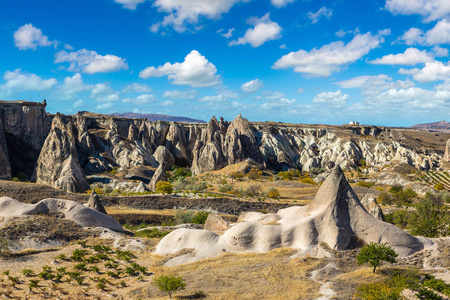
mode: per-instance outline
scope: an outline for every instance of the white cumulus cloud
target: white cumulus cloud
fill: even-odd
[[[357,34],[349,43],[345,44],[341,41],[333,42],[318,49],[314,48],[310,51],[300,50],[296,52],[292,52],[283,56],[275,62],[272,68],[279,69],[293,68],[295,72],[303,73],[308,76],[329,76],[334,72],[339,71],[348,64],[356,61],[384,42],[384,35],[390,34],[390,30],[384,30],[373,36],[370,32],[363,34]]]
[[[363,95],[369,96],[370,95],[377,95],[389,89],[409,88],[414,86],[413,82],[409,80],[401,81],[403,80],[393,81],[393,78],[384,74],[369,76],[360,76],[352,78],[348,80],[338,82],[334,83],[338,85],[342,88],[360,88]]]
[[[125,87],[122,91],[122,93],[147,93],[151,91],[151,89],[148,85],[144,84],[133,83]]]
[[[64,50],[57,53],[55,59],[54,63],[61,63],[68,62],[71,64],[67,70],[77,72],[82,72],[90,74],[99,73],[113,72],[123,70],[127,70],[128,66],[125,59],[119,57],[111,54],[103,55],[98,54],[96,51],[91,51],[84,49],[73,52],[68,52]]]
[[[425,50],[420,51],[416,48],[407,48],[404,53],[396,54],[392,54],[386,55],[381,58],[375,59],[369,63],[375,64],[384,65],[414,65],[422,63],[434,61],[434,58]]]
[[[126,98],[121,102],[127,103],[131,103],[137,105],[143,105],[152,103],[156,102],[156,98],[154,95],[148,94],[143,94],[133,98]]]
[[[94,85],[89,96],[99,102],[104,102],[106,103],[111,102],[115,102],[119,100],[119,92],[116,91],[111,88],[108,84],[101,83]]]
[[[123,8],[129,9],[131,10],[135,10],[138,4],[140,4],[146,1],[147,0],[113,0],[117,3],[122,4]]]
[[[276,7],[279,8],[286,6],[286,5],[294,2],[296,0],[271,0],[271,4]]]
[[[316,95],[313,100],[314,103],[326,103],[341,104],[345,104],[350,95],[346,94],[343,94],[341,90],[337,90],[336,92],[323,92]]]
[[[163,95],[164,98],[177,99],[187,99],[191,100],[195,98],[198,94],[198,93],[196,90],[192,89],[187,91],[183,91],[175,90],[165,91]]]
[[[450,1],[444,0],[386,0],[385,8],[394,14],[409,15],[415,15],[415,14],[423,16],[425,22],[428,22],[440,19],[450,15]]]
[[[12,93],[24,91],[42,91],[47,90],[53,88],[57,84],[57,80],[55,78],[47,79],[43,79],[35,74],[24,72],[20,69],[17,69],[13,71],[6,71],[3,76],[5,83],[0,86],[0,89],[4,92]]]
[[[245,2],[248,0],[188,0],[190,1],[182,0],[155,0],[153,4],[159,11],[167,14],[161,22],[152,25],[153,32],[157,32],[161,26],[164,27],[171,26],[176,32],[185,32],[187,24],[197,24],[200,17],[205,17],[209,19],[218,19],[223,13],[227,13],[233,5],[239,2]]]
[[[254,79],[241,85],[241,90],[247,93],[252,93],[256,92],[262,88],[263,87],[263,83],[262,81],[258,79]]]
[[[399,71],[400,74],[406,74],[413,75],[414,79],[420,82],[430,82],[440,80],[444,80],[450,77],[450,63],[445,64],[439,61],[434,61],[432,62],[427,62],[422,69],[417,68],[411,69],[405,69],[401,68]]]
[[[312,21],[310,22],[314,24],[322,17],[326,17],[324,18],[330,19],[332,15],[332,10],[325,7],[321,7],[316,13],[308,12],[307,17]]]
[[[221,83],[220,77],[217,73],[216,67],[197,51],[193,50],[185,57],[184,62],[172,64],[168,62],[161,66],[155,67],[148,67],[140,72],[139,77],[146,79],[152,77],[158,77],[167,76],[171,83],[179,85],[190,85],[194,87],[203,87],[216,85]]]
[[[405,32],[402,36],[398,38],[399,41],[409,45],[419,44],[420,45],[431,45],[450,44],[450,21],[447,21],[447,19],[444,19],[437,22],[434,27],[426,32],[424,32],[420,29],[416,28],[411,28]]]
[[[14,38],[15,46],[21,50],[25,50],[30,49],[35,50],[38,46],[45,47],[50,46],[54,43],[51,41],[49,41],[47,36],[43,35],[41,29],[36,28],[31,24],[26,24],[21,26],[18,30],[14,32],[13,36]]]
[[[61,85],[57,87],[54,93],[54,97],[58,99],[65,100],[72,100],[78,98],[78,93],[92,89],[93,87],[92,85],[88,85],[83,82],[82,77],[80,73],[76,73],[71,77],[66,77]]]
[[[260,105],[261,108],[265,110],[272,110],[279,109],[292,106],[295,104],[296,100],[294,99],[280,98],[282,99],[272,99]]]
[[[253,47],[258,47],[268,41],[273,40],[280,39],[281,35],[282,28],[275,22],[272,21],[271,22],[269,12],[260,18],[253,17],[248,20],[248,23],[255,26],[253,28],[247,29],[243,37],[241,37],[229,43],[230,46],[237,45],[249,44]]]

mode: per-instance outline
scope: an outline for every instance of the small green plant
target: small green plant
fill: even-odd
[[[91,266],[90,270],[93,272],[98,273],[99,273],[100,270],[99,267],[95,266]]]
[[[30,291],[32,291],[34,288],[38,288],[39,286],[39,282],[41,281],[37,280],[30,279],[29,284],[28,286]]]
[[[115,253],[116,253],[116,258],[120,260],[126,261],[130,261],[132,259],[137,257],[131,252],[129,251],[122,251],[118,249],[117,249]]]
[[[386,261],[390,263],[394,263],[396,262],[395,258],[399,255],[386,243],[377,243],[371,242],[373,243],[368,244],[361,248],[361,249],[356,257],[358,265],[365,263],[369,263],[373,268],[373,272],[375,273],[376,269],[382,262],[382,261]]]
[[[136,236],[150,238],[160,238],[165,237],[168,233],[169,235],[170,231],[161,231],[156,228],[151,228],[153,229],[148,229],[137,231],[135,234]]]
[[[25,269],[27,268],[23,269],[22,268],[21,272],[24,276],[29,277],[34,276],[35,274],[33,270],[29,269]]]
[[[271,187],[267,190],[266,194],[267,192],[267,197],[275,199],[279,199],[280,198],[280,194],[278,190],[279,189],[273,188],[275,187]]]
[[[81,263],[74,265],[74,267],[73,268],[77,270],[84,271],[86,271],[87,270],[86,265],[85,263]]]
[[[59,273],[65,274],[67,269],[66,267],[59,267],[61,268],[57,268],[56,271]]]
[[[205,224],[207,218],[210,212],[200,211],[196,213],[192,219],[192,223],[197,224]]]
[[[182,277],[178,276],[170,275],[162,275],[157,277],[153,280],[153,284],[158,287],[160,291],[164,292],[168,292],[169,298],[172,298],[172,294],[175,293],[180,290],[184,290],[186,285],[185,281]]]
[[[81,248],[85,248],[89,246],[87,246],[87,241],[78,241],[77,243],[83,247]]]
[[[75,249],[73,252],[71,257],[69,258],[72,260],[80,262],[84,260],[85,255],[88,253],[87,250],[81,249]]]
[[[173,192],[173,188],[172,184],[166,181],[160,181],[156,183],[156,189],[155,187],[156,192],[166,194],[170,194]]]
[[[69,259],[68,258],[65,254],[61,254],[57,256],[56,259],[65,261]]]

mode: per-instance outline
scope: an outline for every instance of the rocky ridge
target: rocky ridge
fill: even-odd
[[[282,124],[269,122],[261,123],[251,123],[240,115],[230,122],[213,117],[208,124],[164,122],[151,122],[144,119],[130,119],[108,115],[101,115],[84,112],[69,116],[57,115],[45,115],[45,105],[23,103],[9,104],[0,103],[4,110],[11,107],[18,111],[40,110],[15,122],[1,114],[5,135],[13,132],[33,149],[42,149],[38,159],[28,162],[28,169],[36,169],[35,175],[36,181],[70,191],[83,192],[87,189],[85,175],[101,173],[116,168],[128,168],[144,165],[156,168],[162,164],[167,168],[174,164],[180,166],[190,166],[194,175],[223,168],[228,165],[249,159],[270,169],[279,171],[296,168],[308,171],[312,168],[330,169],[337,165],[345,169],[356,168],[364,160],[369,169],[376,171],[388,165],[406,163],[419,169],[426,170],[440,166],[443,150],[438,149],[434,150],[419,151],[406,142],[404,131],[385,127],[367,126],[341,126]],[[0,178],[11,179],[7,163],[13,161],[7,148],[13,143],[2,137],[2,131],[0,126],[0,161],[4,163],[0,169]],[[37,137],[31,138],[28,132],[33,132]],[[12,170],[21,168],[12,166]]]

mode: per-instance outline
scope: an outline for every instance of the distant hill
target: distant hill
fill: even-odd
[[[417,124],[410,127],[411,128],[419,130],[437,131],[446,132],[450,132],[450,122],[446,122],[445,120],[442,121],[429,123]]]
[[[145,118],[150,121],[161,121],[174,122],[195,123],[206,123],[205,121],[186,117],[178,116],[174,116],[159,114],[146,114],[134,113],[128,112],[130,113],[113,113],[112,115],[124,117],[129,118]]]

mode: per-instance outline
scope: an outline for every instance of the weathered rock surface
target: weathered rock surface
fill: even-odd
[[[153,176],[150,182],[149,187],[152,191],[156,191],[156,186],[157,182],[162,181],[167,181],[168,179],[167,180],[166,168],[164,164],[160,164]]]
[[[136,193],[141,193],[149,191],[149,190],[146,185],[142,182],[140,182],[138,186],[135,190]]]
[[[231,224],[218,215],[216,214],[210,213],[208,216],[203,228],[204,230],[208,230],[213,232],[217,234],[221,234],[227,230],[231,227]]]
[[[160,166],[160,164],[164,164],[167,168],[170,168],[175,162],[173,155],[170,152],[165,146],[159,146],[156,150],[154,154],[155,159],[158,163]]]
[[[443,162],[450,163],[450,139],[449,139],[446,144],[446,146],[444,154],[442,160]]]
[[[8,197],[0,197],[0,216],[15,216],[28,215],[47,214],[50,212],[59,212],[64,214],[65,218],[74,222],[84,227],[103,227],[118,231],[123,231],[123,229],[118,222],[109,216],[87,207],[77,202],[68,200],[48,198],[41,201],[35,204],[26,204]]]
[[[87,207],[102,213],[104,214],[108,214],[107,213],[105,209],[101,203],[98,194],[94,191],[96,190],[93,190],[88,201],[85,205]]]
[[[53,120],[51,130],[45,141],[38,160],[36,170],[36,183],[45,184],[71,192],[83,192],[90,188],[86,178],[84,172],[79,163],[77,150],[74,137],[72,119],[57,115]]]
[[[342,171],[339,166],[334,168],[330,175],[322,185],[313,201],[309,205],[301,207],[291,207],[279,210],[276,217],[270,216],[274,221],[278,219],[275,224],[267,225],[267,219],[258,214],[248,214],[240,219],[244,222],[235,225],[229,229],[220,237],[212,232],[205,230],[194,230],[182,229],[174,231],[161,240],[154,252],[160,255],[172,254],[184,249],[191,248],[193,251],[168,261],[169,265],[189,262],[208,257],[218,255],[224,251],[235,252],[264,252],[281,247],[289,247],[304,251],[308,251],[321,243],[325,243],[333,249],[344,250],[353,247],[354,240],[358,239],[366,243],[374,242],[381,243],[387,242],[400,256],[407,256],[423,249],[425,245],[431,245],[432,241],[422,238],[417,238],[391,224],[383,222],[375,218],[366,211],[346,180]]]
[[[6,139],[4,131],[3,120],[3,118],[0,118],[0,179],[5,180],[10,180],[12,179],[11,172],[11,167],[8,152]]]
[[[385,221],[385,218],[383,213],[382,210],[378,204],[376,200],[376,196],[372,194],[366,194],[361,200],[361,204],[363,205],[366,210],[366,211],[379,220],[384,221]]]

